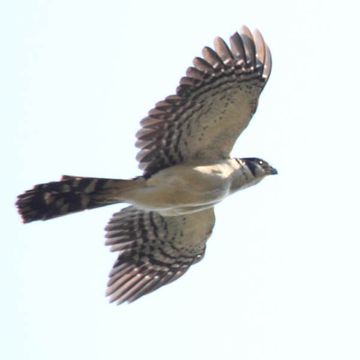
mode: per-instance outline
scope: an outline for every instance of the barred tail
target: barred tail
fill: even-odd
[[[98,178],[84,177],[63,176],[61,181],[45,183],[34,186],[34,188],[18,196],[16,205],[24,223],[31,222],[37,220],[46,220],[87,209],[91,209],[121,202],[121,192],[136,186],[137,180],[119,180]]]

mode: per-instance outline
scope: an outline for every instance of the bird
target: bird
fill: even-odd
[[[119,304],[126,302],[130,303],[179,278],[194,264],[200,261],[205,253],[206,243],[212,232],[215,222],[214,206],[233,193],[258,183],[269,175],[277,174],[277,170],[261,158],[233,158],[230,154],[236,140],[248,125],[257,108],[259,97],[270,76],[272,62],[269,48],[258,30],[252,32],[244,25],[240,31],[233,34],[227,44],[220,36],[214,39],[214,48],[204,47],[201,56],[194,58],[193,65],[188,68],[174,94],[157,103],[140,123],[141,127],[136,136],[139,150],[136,158],[143,174],[131,179],[114,179],[73,176],[63,176],[60,180],[36,185],[17,197],[16,205],[24,223],[40,220],[46,220],[81,211],[125,202],[129,205],[113,215],[106,227],[106,243],[118,256],[109,275],[106,293],[110,301]]]

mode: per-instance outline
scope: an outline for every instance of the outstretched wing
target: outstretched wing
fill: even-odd
[[[119,304],[126,301],[131,302],[146,294],[151,292],[166,284],[175,280],[185,273],[191,265],[201,260],[205,252],[206,241],[210,235],[215,222],[215,218],[213,208],[183,216],[164,217],[155,212],[145,212],[133,206],[129,206],[114,214],[106,228],[107,245],[111,246],[111,251],[120,251],[120,254],[109,276],[107,293],[110,297],[110,301],[115,301]]]
[[[175,95],[168,97],[157,104],[141,122],[142,127],[137,134],[137,146],[141,149],[137,156],[140,168],[144,170],[144,175],[150,175],[164,168],[180,163],[194,160],[207,162],[227,158],[237,138],[246,127],[257,107],[258,98],[270,75],[271,67],[271,57],[270,52],[260,33],[256,30],[253,35],[248,28],[243,27],[240,35],[236,32],[230,39],[230,48],[220,37],[214,40],[215,51],[208,47],[203,48],[203,58],[196,57],[193,62],[194,66],[187,69],[186,76],[182,78]]]

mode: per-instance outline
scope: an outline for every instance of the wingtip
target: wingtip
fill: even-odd
[[[243,34],[250,36],[249,35],[252,37],[252,34],[249,28],[250,27],[245,26],[247,25],[242,25],[240,29],[240,33]]]

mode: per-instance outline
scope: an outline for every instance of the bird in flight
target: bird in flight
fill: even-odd
[[[196,57],[177,87],[176,93],[159,102],[155,106],[141,122],[141,128],[138,132],[136,146],[140,149],[137,155],[139,166],[144,172],[141,176],[129,180],[68,176],[64,176],[58,181],[40,184],[18,196],[16,205],[25,224],[36,220],[46,220],[80,211],[118,203],[131,204],[113,215],[106,227],[106,244],[119,254],[109,276],[107,291],[110,300],[118,303],[131,302],[177,279],[204,256],[206,243],[211,234],[215,223],[214,206],[228,196],[240,190],[256,184],[266,177],[278,172],[265,161],[258,158],[231,158],[230,153],[237,138],[247,126],[256,110],[259,97],[270,75],[271,69],[271,54],[259,31],[250,32],[246,26],[230,37],[229,45],[218,36],[214,41],[214,49],[203,47],[202,57]]]

